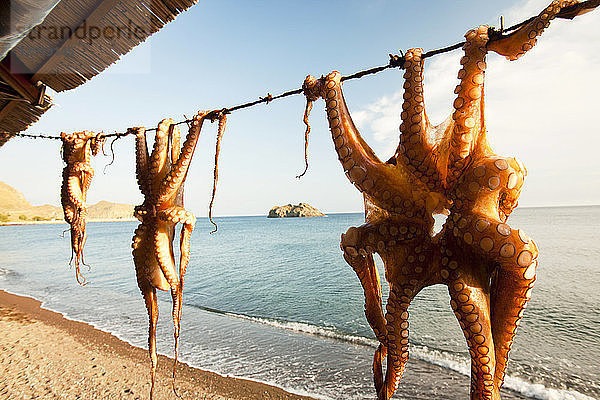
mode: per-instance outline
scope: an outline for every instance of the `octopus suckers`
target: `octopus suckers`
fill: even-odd
[[[504,159],[499,159],[495,161],[494,164],[498,170],[504,170],[508,169],[508,164],[506,160]]]
[[[501,257],[508,258],[513,257],[516,251],[514,245],[510,243],[506,243],[500,248],[500,252],[499,253]]]
[[[484,232],[490,224],[489,221],[482,219],[481,219],[476,222],[475,227],[478,232]]]
[[[515,188],[518,182],[518,177],[515,173],[511,173],[509,176],[507,186],[508,189],[512,189]]]
[[[466,232],[463,236],[463,240],[464,240],[466,244],[471,245],[473,242],[473,237],[471,233],[470,232]]]
[[[529,280],[534,278],[536,273],[536,263],[534,262],[532,262],[523,275],[524,279]]]
[[[527,250],[523,250],[519,255],[517,259],[517,262],[519,266],[523,267],[527,267],[532,263],[533,257],[532,253]]]
[[[492,238],[488,237],[485,237],[480,240],[480,246],[484,251],[488,252],[492,250],[494,246],[494,242]]]
[[[491,190],[495,190],[500,184],[500,178],[496,176],[493,176],[489,178],[488,182],[488,186]]]
[[[519,229],[518,232],[519,237],[523,243],[528,244],[530,240],[526,233],[523,230]]]
[[[498,233],[504,236],[509,236],[511,233],[511,227],[506,224],[500,224],[496,227]]]

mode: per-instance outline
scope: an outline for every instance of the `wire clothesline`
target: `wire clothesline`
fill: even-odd
[[[269,93],[265,96],[253,101],[234,106],[217,109],[209,113],[209,119],[215,119],[222,114],[228,114],[235,111],[255,106],[263,103],[268,104],[273,101],[294,95],[303,93],[303,88],[290,90],[274,96]],[[400,55],[389,54],[389,60],[388,64],[359,71],[353,74],[341,77],[341,82],[354,79],[359,79],[369,75],[375,74],[391,68],[403,68],[404,60],[404,56],[400,50]],[[555,16],[558,18],[571,19],[575,17],[578,11],[595,9],[600,4],[600,0],[588,0],[564,8]],[[507,28],[503,28],[503,17],[500,17],[500,29],[490,28],[490,40],[493,41],[503,37],[503,34],[511,32],[527,24],[533,20],[535,15],[521,22]],[[423,54],[421,58],[425,59],[461,48],[466,43],[463,41],[453,45],[429,51]],[[4,132],[0,134],[8,135],[11,137],[20,137],[36,139],[44,139],[61,140],[61,137],[56,135],[13,133]],[[102,134],[102,136],[107,138],[112,137],[116,139],[133,134],[133,132],[129,130],[125,132],[116,132],[108,134]],[[172,124],[174,125],[189,124],[193,120],[188,119]],[[149,128],[145,131],[154,131],[158,128]]]

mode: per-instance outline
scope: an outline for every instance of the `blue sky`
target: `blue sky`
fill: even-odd
[[[132,126],[154,127],[161,119],[169,117],[178,120],[199,110],[236,105],[269,93],[276,94],[299,87],[307,74],[319,76],[337,68],[343,75],[387,62],[388,54],[413,47],[438,48],[461,41],[466,30],[480,24],[498,25],[499,15],[504,15],[507,27],[540,11],[549,1],[458,1],[454,2],[360,1],[220,1],[201,1],[97,77],[75,90],[53,95],[56,105],[28,132],[52,134],[80,130],[123,131]],[[490,53],[486,81],[486,113],[489,135],[497,153],[520,158],[529,170],[521,206],[600,204],[600,171],[598,113],[600,86],[600,10],[568,22],[555,20],[532,51],[514,63]],[[323,101],[316,103],[311,117],[310,170],[300,181],[294,177],[303,169],[303,96],[296,96],[231,114],[221,148],[220,179],[214,211],[217,216],[265,214],[272,205],[305,201],[327,212],[362,211],[362,197],[347,180],[336,157],[326,125]],[[390,156],[397,144],[402,90],[402,71],[392,70],[344,84],[345,97],[361,133],[383,160]],[[22,191],[33,204],[58,204],[62,164],[59,155],[59,142],[13,139],[0,149],[0,179]],[[102,169],[111,159],[99,156],[95,162],[96,174],[88,198],[90,204],[102,200],[135,204],[142,202],[134,177],[133,138],[125,138],[115,143],[116,161],[103,175]],[[440,122],[450,113],[461,51],[427,60],[425,90],[428,112],[433,122]],[[186,207],[200,216],[206,216],[212,184],[215,125],[206,124],[186,184]]]

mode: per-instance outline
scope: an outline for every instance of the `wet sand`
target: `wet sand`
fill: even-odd
[[[40,302],[30,298],[13,295],[0,290],[0,399],[148,399],[150,387],[150,364],[147,351],[130,345],[105,332],[96,329],[90,325],[65,319],[60,314],[40,308]],[[225,377],[178,363],[176,389],[182,399],[270,399],[291,400],[310,398],[288,393],[279,388],[247,380]],[[171,387],[172,360],[164,356],[159,356],[158,376],[154,399],[177,399]]]

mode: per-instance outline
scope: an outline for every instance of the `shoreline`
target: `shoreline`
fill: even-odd
[[[0,290],[0,329],[3,333],[0,337],[0,368],[3,372],[3,380],[0,384],[0,395],[9,398],[103,398],[148,399],[150,388],[150,363],[147,350],[133,346],[106,332],[97,329],[86,323],[67,319],[60,314],[41,307],[41,302],[32,298],[13,294]],[[176,385],[178,394],[184,399],[252,399],[309,400],[313,398],[290,393],[280,388],[251,380],[223,376],[178,362]],[[172,390],[171,381],[173,359],[160,354],[154,399],[177,398]]]
[[[35,225],[58,224],[62,224],[69,225],[63,220],[51,220],[47,221],[14,221],[4,222],[0,223],[0,226],[7,226],[30,225]],[[115,222],[128,222],[139,221],[135,218],[107,218],[105,219],[92,219],[86,220],[86,223],[92,223]]]

